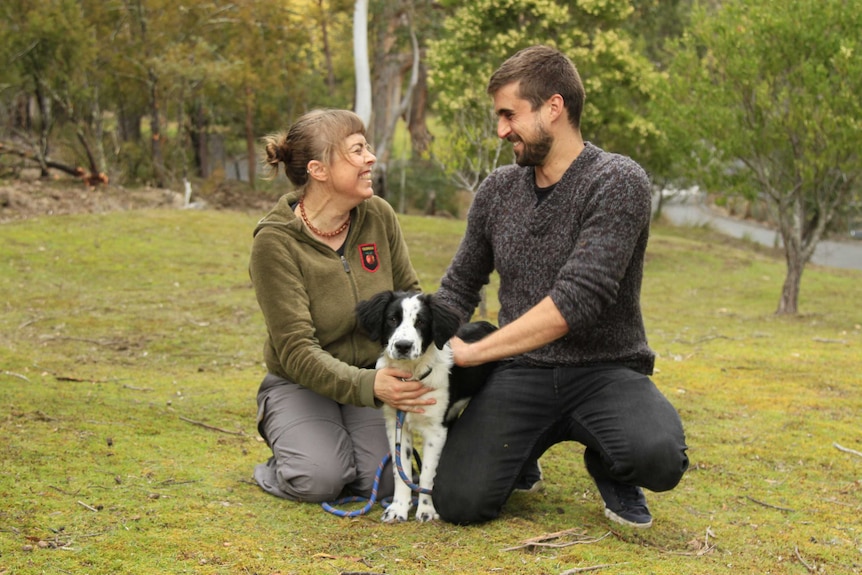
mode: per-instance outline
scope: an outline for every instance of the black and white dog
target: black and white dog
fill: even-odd
[[[476,341],[498,328],[487,322],[468,323],[460,328],[457,313],[433,295],[428,294],[385,291],[357,305],[357,316],[360,327],[374,340],[381,342],[384,347],[376,367],[396,367],[413,374],[413,378],[434,389],[426,396],[436,398],[436,404],[424,407],[425,413],[407,413],[402,426],[400,458],[409,475],[412,455],[412,431],[420,432],[423,442],[423,455],[418,486],[425,490],[432,489],[441,452],[446,440],[448,427],[484,383],[495,364],[466,368],[454,366],[448,341],[454,334],[469,342]],[[396,433],[396,410],[384,405],[387,432],[395,477],[395,491],[393,501],[383,514],[383,522],[406,521],[411,507],[411,489],[401,478],[395,465]],[[438,518],[431,495],[420,494],[415,518],[422,523]]]

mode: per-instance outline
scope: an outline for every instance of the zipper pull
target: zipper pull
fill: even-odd
[[[350,273],[350,268],[348,262],[345,257],[342,254],[340,257],[345,273]]]

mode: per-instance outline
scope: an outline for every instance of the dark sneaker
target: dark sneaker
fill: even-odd
[[[542,470],[538,460],[533,463],[528,463],[516,481],[514,491],[529,493],[534,493],[543,491],[544,487]]]
[[[652,525],[653,519],[647,507],[645,498],[642,491],[639,487],[621,483],[608,479],[593,478],[605,503],[604,514],[608,519],[627,526],[638,528],[647,528]]]

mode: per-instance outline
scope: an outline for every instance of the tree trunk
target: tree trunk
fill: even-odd
[[[25,132],[30,132],[33,124],[32,117],[30,112],[31,106],[32,95],[25,93],[21,93],[14,97],[14,101],[10,109],[8,128],[13,129],[19,129]]]
[[[384,14],[385,25],[379,31],[375,49],[375,69],[377,73],[374,95],[375,106],[372,135],[378,160],[378,174],[380,174],[380,185],[375,189],[380,197],[387,197],[388,191],[385,185],[391,157],[391,144],[398,120],[404,118],[409,128],[412,124],[412,106],[416,87],[420,81],[421,60],[419,47],[412,21],[408,19],[412,48],[412,56],[399,53],[396,41],[398,28],[402,25],[404,14],[400,8],[388,6]],[[406,91],[402,91],[404,75],[409,72],[410,76]]]
[[[119,135],[119,139],[124,142],[141,143],[141,123],[142,115],[136,111],[129,111],[122,100],[119,105],[117,128]]]
[[[36,158],[40,167],[40,179],[48,179],[50,175],[46,161],[49,153],[49,137],[53,122],[52,106],[48,95],[44,93],[40,80],[37,76],[35,79],[36,95],[40,116],[40,126],[39,139],[38,143],[35,147],[36,151]]]
[[[787,268],[785,280],[783,286],[779,305],[776,311],[776,315],[794,315],[798,313],[798,298],[800,290],[801,278],[805,263],[798,251],[792,249],[785,243],[785,248]]]
[[[372,113],[370,68],[368,56],[368,0],[356,0],[354,13],[353,30],[354,61],[356,81],[356,92],[355,111],[363,121],[366,127],[370,126]]]
[[[792,196],[779,203],[778,209],[780,233],[784,244],[786,267],[786,274],[781,296],[776,314],[781,315],[795,315],[797,311],[801,277],[805,262],[803,247],[802,229],[803,221],[800,203],[798,197]]]
[[[97,159],[97,167],[99,172],[108,173],[108,164],[104,147],[104,127],[103,116],[100,104],[100,91],[97,87],[90,111],[91,116],[90,120],[90,124],[94,133],[94,144],[96,149]]]
[[[375,189],[377,195],[384,198],[388,198],[388,191],[386,187],[386,173],[389,169],[391,133],[390,123],[394,129],[394,122],[390,122],[390,116],[395,114],[397,119],[397,108],[401,93],[401,67],[397,56],[386,58],[385,54],[377,57],[375,62],[376,78],[373,97],[375,111],[369,136],[373,143],[377,159]]]
[[[245,127],[247,148],[248,170],[248,179],[252,189],[255,189],[256,173],[256,162],[255,139],[253,119],[254,117],[254,92],[250,87],[246,87],[246,104]]]
[[[165,188],[164,164],[160,128],[160,113],[158,97],[158,78],[151,69],[148,73],[149,79],[149,90],[151,113],[150,121],[151,135],[151,154],[153,163],[155,180],[155,185],[160,188]]]
[[[418,78],[418,82],[414,89],[410,110],[408,128],[411,138],[411,147],[416,158],[421,157],[428,149],[432,140],[432,136],[428,130],[426,118],[428,93],[427,76],[427,67],[420,61]]]
[[[191,132],[195,155],[196,162],[199,176],[205,178],[209,177],[212,172],[212,167],[209,152],[208,121],[203,103],[198,98],[194,105],[193,113],[191,117],[192,128]]]
[[[182,178],[185,186],[189,186],[189,171],[187,151],[189,146],[186,144],[192,140],[191,130],[192,130],[191,122],[186,123],[185,114],[185,95],[187,86],[186,82],[182,82],[176,106],[178,133],[178,138],[182,152],[180,155],[182,159]]]
[[[396,110],[401,97],[402,78],[401,71],[403,66],[402,57],[397,51],[396,34],[401,17],[401,12],[398,3],[384,3],[382,11],[377,17],[375,29],[376,33],[372,52],[374,56],[373,68],[375,72],[372,88],[372,99],[374,107],[373,120],[369,133],[369,137],[374,145],[378,161],[385,164],[388,154],[388,125],[393,114],[397,114]]]
[[[327,11],[324,6],[324,0],[318,0],[318,6],[320,10],[322,39],[324,56],[327,73],[327,85],[330,98],[335,96],[336,81],[335,76],[330,45],[328,35]]]
[[[165,188],[165,172],[162,141],[159,96],[158,92],[159,78],[155,71],[152,67],[148,67],[146,82],[148,90],[148,101],[150,116],[151,159],[153,166],[155,185],[161,188]],[[151,50],[149,44],[148,21],[145,7],[140,0],[136,0],[131,7],[127,2],[126,9],[136,20],[138,41],[143,52],[145,62],[151,57]]]
[[[78,122],[76,129],[76,135],[83,148],[88,161],[90,173],[95,174],[101,171],[98,166],[97,162],[86,136],[84,128],[81,122]]]

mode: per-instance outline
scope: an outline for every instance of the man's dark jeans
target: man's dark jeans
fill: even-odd
[[[553,445],[565,441],[576,441],[586,446],[586,455],[591,461],[590,470],[620,482],[659,491],[670,490],[677,485],[688,466],[683,428],[676,410],[654,385],[650,378],[625,367],[610,365],[587,367],[536,368],[509,362],[501,365],[451,428],[439,465],[434,484],[434,503],[442,519],[457,524],[476,523],[496,518],[511,493],[521,469]]]

